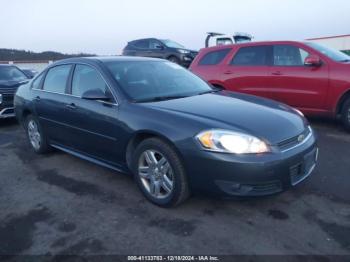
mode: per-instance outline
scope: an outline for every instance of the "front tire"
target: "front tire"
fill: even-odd
[[[47,138],[42,129],[39,122],[38,122],[37,118],[32,115],[30,115],[26,117],[25,124],[25,128],[28,140],[31,147],[35,152],[39,154],[43,154],[49,152],[51,149],[47,141]]]
[[[150,138],[141,142],[134,152],[132,162],[132,169],[137,185],[148,200],[157,205],[163,207],[170,207],[178,205],[186,200],[189,196],[189,186],[182,161],[174,149],[169,144],[158,138]]]
[[[169,61],[180,65],[180,60],[175,56],[170,56],[168,59]]]
[[[344,126],[346,130],[350,132],[350,98],[348,98],[345,102],[342,108],[341,117],[343,125]]]

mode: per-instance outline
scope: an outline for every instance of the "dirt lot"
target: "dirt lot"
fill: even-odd
[[[46,156],[38,156],[31,151],[21,128],[12,120],[0,121],[0,254],[177,254],[350,254],[350,136],[334,123],[324,120],[311,120],[319,135],[320,155],[319,164],[314,174],[305,183],[285,193],[265,198],[238,200],[222,200],[199,196],[194,197],[184,204],[174,209],[162,209],[152,205],[145,200],[130,177],[122,175],[61,152],[55,152]]]

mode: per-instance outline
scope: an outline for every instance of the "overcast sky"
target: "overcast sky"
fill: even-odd
[[[350,0],[319,0],[313,1],[301,0],[152,0],[6,0],[0,0],[0,48],[9,48],[39,51],[53,50],[68,53],[86,52],[98,54],[119,54],[128,41],[139,38],[148,37],[170,38],[192,49],[200,49],[204,44],[205,32],[212,31],[231,33],[238,31],[247,32],[255,36],[255,40],[301,40],[307,38],[343,34],[350,34]]]

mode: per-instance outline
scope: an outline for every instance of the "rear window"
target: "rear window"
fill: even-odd
[[[231,62],[232,65],[251,66],[262,66],[267,64],[267,53],[268,47],[266,46],[251,46],[247,47],[241,47]]]
[[[46,75],[43,89],[47,91],[58,93],[65,93],[67,82],[69,75],[71,67],[71,65],[64,65],[60,66],[57,66],[50,69]]]
[[[223,61],[223,60],[230,51],[232,49],[223,49],[221,50],[213,51],[208,53],[200,60],[199,65],[214,65],[218,64]]]

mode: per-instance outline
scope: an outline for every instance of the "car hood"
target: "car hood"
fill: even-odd
[[[211,128],[229,128],[233,130],[245,132],[268,141],[271,144],[276,144],[282,141],[298,135],[304,131],[308,122],[289,106],[267,99],[226,91],[221,91],[216,93],[195,96],[158,102],[147,103],[146,106],[155,109],[169,112],[175,114],[184,115],[195,120],[203,122]]]
[[[0,80],[0,91],[5,90],[10,92],[12,90],[14,93],[18,87],[22,85],[27,83],[30,80],[20,81],[15,81],[11,80],[11,81]]]

